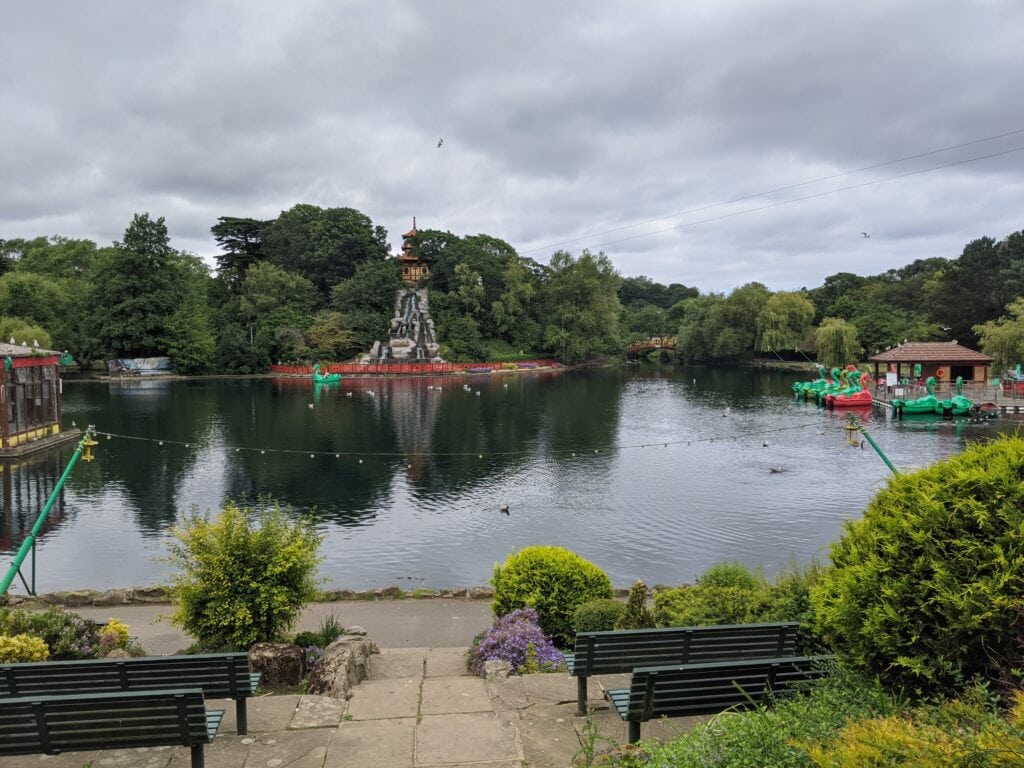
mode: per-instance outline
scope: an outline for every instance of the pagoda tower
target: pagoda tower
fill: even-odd
[[[430,275],[429,268],[416,252],[415,239],[418,233],[414,216],[412,229],[403,235],[402,251],[398,258],[402,266],[402,279],[407,285],[414,286],[420,285],[428,279]]]

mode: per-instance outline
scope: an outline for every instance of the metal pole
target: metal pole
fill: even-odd
[[[853,414],[849,414],[850,420],[864,436],[868,442],[891,471],[895,474],[899,474],[896,468],[885,454],[868,433],[864,427],[860,422],[857,416]]]
[[[20,574],[20,567],[31,550],[33,554],[33,574],[31,594],[35,594],[34,561],[35,540],[44,524],[47,516],[75,465],[82,454],[86,443],[91,437],[94,429],[94,425],[89,425],[64,471],[44,507],[40,513],[35,524],[27,537],[22,543],[6,574],[0,582],[0,595],[5,595],[11,583],[16,575]]]

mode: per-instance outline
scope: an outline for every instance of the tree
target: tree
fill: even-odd
[[[218,217],[218,223],[211,228],[211,232],[223,251],[215,256],[218,271],[234,289],[238,290],[248,268],[264,257],[264,233],[272,222],[248,218],[228,217]]]
[[[825,318],[815,334],[815,338],[818,351],[818,361],[829,368],[841,366],[860,359],[862,351],[857,341],[857,328],[846,321],[836,318]]]
[[[539,342],[540,330],[536,317],[539,287],[537,278],[527,267],[526,262],[518,257],[510,260],[503,275],[504,289],[497,300],[491,303],[491,320],[501,338],[517,348],[532,348]]]
[[[763,351],[775,351],[789,349],[798,349],[801,342],[805,337],[813,319],[815,311],[814,305],[803,292],[779,292],[770,296],[758,316],[757,323],[760,336],[758,348]]]
[[[303,276],[312,282],[323,299],[327,299],[333,286],[353,275],[358,264],[370,260],[384,260],[388,254],[387,233],[383,227],[373,225],[369,217],[351,208],[322,209],[311,205],[297,205],[282,214],[266,228],[263,249],[268,260],[283,269]]]
[[[289,312],[297,318],[307,317],[311,314],[317,302],[316,290],[312,283],[300,275],[288,272],[270,262],[260,262],[249,269],[243,282],[240,300],[240,315],[246,322],[256,324],[268,324],[275,313]],[[300,319],[299,324],[304,324]]]
[[[1007,314],[997,319],[975,326],[974,330],[980,339],[981,350],[994,358],[996,367],[1006,369],[1024,361],[1024,298],[1020,298],[1006,306]]]
[[[92,340],[96,357],[142,357],[163,355],[168,351],[165,330],[168,320],[175,310],[180,294],[175,279],[178,273],[172,266],[177,255],[170,246],[164,217],[152,221],[148,213],[135,215],[125,232],[123,241],[114,244],[114,249],[99,256],[89,304],[92,315]]]
[[[618,295],[620,277],[605,254],[584,250],[577,259],[565,251],[556,252],[551,258],[551,275],[544,292],[544,315],[547,321],[544,331],[544,344],[564,363],[575,363],[595,356],[619,352],[622,346],[619,328],[620,305]]]
[[[216,340],[212,327],[207,296],[209,280],[208,268],[198,257],[185,255],[174,265],[179,273],[179,284],[181,295],[178,306],[168,320],[166,327],[168,355],[173,359],[177,371],[186,374],[206,373],[214,367],[216,352]]]
[[[349,327],[343,314],[335,311],[321,311],[316,314],[305,335],[313,358],[321,360],[341,360],[358,352],[362,347],[354,331]]]

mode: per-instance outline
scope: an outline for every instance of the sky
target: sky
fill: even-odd
[[[701,0],[427,1],[264,0],[0,0],[0,239],[57,235],[107,244],[119,240],[136,212],[165,218],[173,247],[212,259],[218,250],[209,230],[221,215],[270,219],[298,203],[358,209],[387,230],[394,251],[416,216],[418,227],[499,237],[542,264],[558,249],[604,251],[620,274],[724,292],[755,280],[776,291],[816,286],[837,271],[872,275],[928,257],[956,258],[970,240],[1024,230],[1024,3],[1017,0]]]

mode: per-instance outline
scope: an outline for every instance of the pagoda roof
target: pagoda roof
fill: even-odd
[[[902,344],[868,358],[869,362],[965,363],[969,364],[988,365],[994,362],[994,358],[953,342],[911,342]]]

